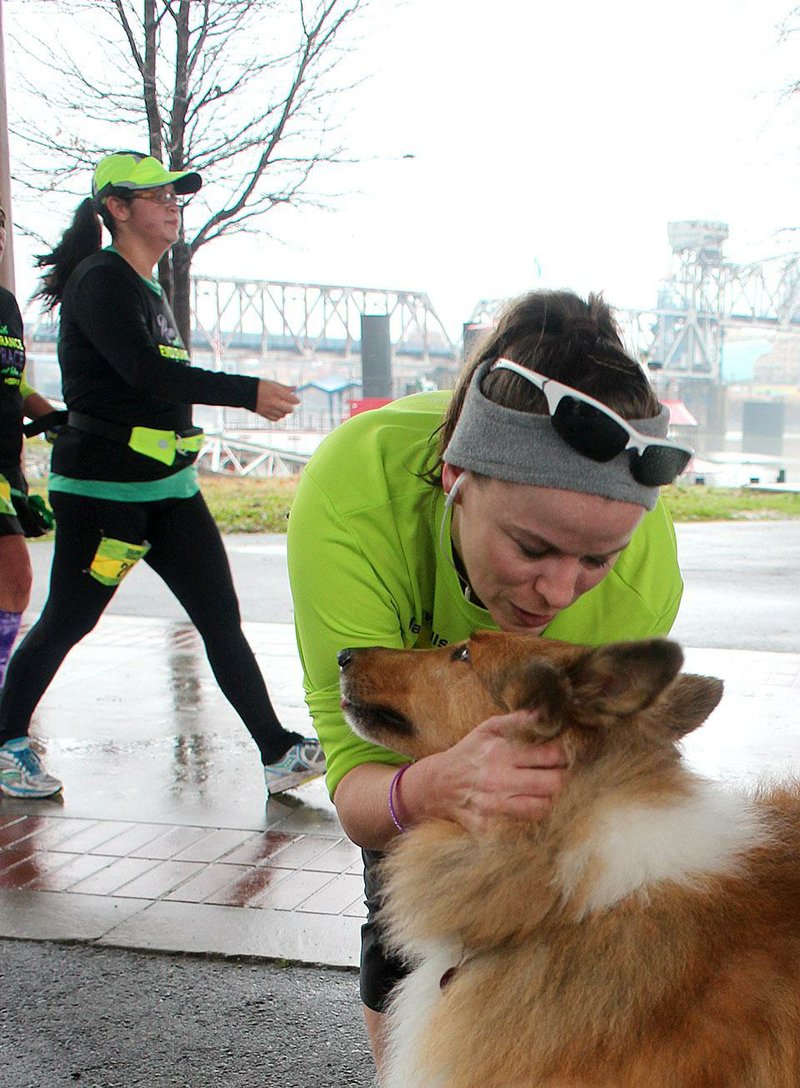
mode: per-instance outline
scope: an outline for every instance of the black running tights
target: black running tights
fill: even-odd
[[[201,635],[215,679],[253,737],[266,764],[280,758],[301,735],[283,730],[272,707],[259,666],[241,628],[241,616],[229,564],[218,528],[199,492],[190,498],[133,503],[94,499],[55,491],[49,496],[56,518],[56,536],[48,599],[39,619],[21,643],[10,661],[0,704],[0,742],[27,734],[32,714],[70,649],[94,628],[118,587],[103,585],[87,572],[103,537],[139,544],[147,540],[151,547],[143,560],[159,575],[181,603]]]

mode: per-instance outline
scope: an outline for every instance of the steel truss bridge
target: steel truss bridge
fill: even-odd
[[[191,303],[195,330],[193,346],[210,350],[221,357],[232,349],[248,349],[260,356],[277,350],[307,357],[330,353],[349,357],[360,352],[360,320],[363,315],[388,315],[393,355],[409,355],[426,362],[436,358],[453,360],[458,352],[426,293],[391,289],[298,283],[281,281],[192,276]]]
[[[436,359],[453,361],[459,353],[426,293],[385,288],[358,287],[203,276],[191,276],[190,293],[194,350],[213,352],[219,359],[235,350],[261,356],[278,351],[307,358],[325,353],[349,358],[360,353],[360,318],[365,315],[389,316],[392,354],[414,357],[426,362]],[[32,312],[25,314],[28,339],[34,343],[55,343],[58,328],[49,316]]]

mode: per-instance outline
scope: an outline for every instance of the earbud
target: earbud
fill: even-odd
[[[445,499],[445,511],[453,505],[458,491],[462,484],[466,476],[466,472],[462,472],[455,480],[450,490]]]

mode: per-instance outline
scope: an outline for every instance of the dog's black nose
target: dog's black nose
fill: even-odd
[[[340,668],[345,669],[349,664],[353,655],[351,649],[346,648],[339,651],[337,655],[337,660]]]

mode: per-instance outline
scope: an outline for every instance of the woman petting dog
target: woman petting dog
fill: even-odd
[[[593,645],[666,634],[675,620],[682,592],[673,527],[658,492],[684,469],[692,452],[667,439],[668,410],[658,402],[641,367],[626,353],[610,309],[600,296],[540,291],[513,301],[467,363],[453,394],[441,392],[411,396],[351,419],[326,438],[304,472],[289,522],[289,568],[307,701],[327,758],[327,783],[346,834],[363,849],[368,916],[363,928],[360,985],[371,1046],[379,1069],[383,1058],[385,1002],[406,969],[385,950],[380,934],[377,865],[388,842],[422,819],[449,819],[476,833],[498,814],[527,820],[545,815],[563,783],[567,757],[560,740],[526,746],[515,738],[530,710],[492,716],[450,749],[406,764],[399,755],[357,737],[343,717],[336,655],[345,647],[429,648],[462,641],[478,629],[498,629]]]

